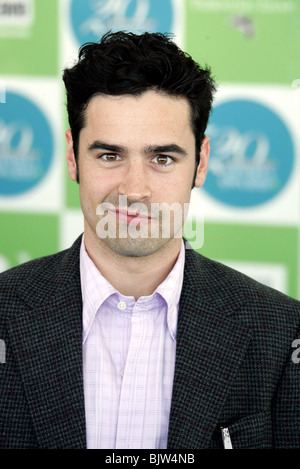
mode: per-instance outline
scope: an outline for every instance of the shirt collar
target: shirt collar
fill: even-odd
[[[83,343],[85,341],[95,316],[99,308],[108,297],[118,292],[103,276],[95,265],[91,258],[89,256],[86,250],[84,240],[84,236],[83,234],[80,251],[80,270],[81,284],[83,307]]]
[[[174,341],[176,337],[177,323],[179,306],[179,302],[181,294],[183,279],[185,259],[185,251],[184,242],[182,241],[179,255],[173,268],[164,281],[157,287],[156,292],[162,296],[166,302],[168,307],[167,318],[167,322],[169,330]]]
[[[85,342],[87,336],[96,314],[101,305],[112,295],[117,294],[120,298],[122,296],[108,281],[97,268],[85,249],[84,236],[83,234],[80,251],[80,271],[83,307],[83,342]],[[179,255],[173,268],[164,281],[159,285],[154,293],[148,297],[143,297],[143,300],[153,298],[155,294],[159,294],[165,301],[167,305],[167,320],[168,328],[171,336],[174,341],[176,337],[179,302],[182,288],[185,258],[185,253],[184,242],[182,241]]]

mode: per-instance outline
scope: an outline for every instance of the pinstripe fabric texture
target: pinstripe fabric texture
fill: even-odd
[[[300,448],[300,363],[291,357],[296,355],[293,346],[300,337],[300,303],[258,283],[235,271],[203,257],[187,248],[183,285],[178,321],[175,370],[168,439],[168,449],[222,448],[220,427],[229,427],[233,448]],[[49,448],[86,448],[83,380],[82,375],[82,308],[79,266],[80,237],[69,250],[24,264],[0,275],[0,339],[6,343],[6,363],[0,363],[0,448]]]

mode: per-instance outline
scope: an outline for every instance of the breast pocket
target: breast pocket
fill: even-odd
[[[227,426],[232,446],[232,449],[268,449],[272,448],[272,423],[270,411],[264,411],[244,418],[235,422],[228,426]]]

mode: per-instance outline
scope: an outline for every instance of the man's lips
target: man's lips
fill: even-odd
[[[150,222],[153,218],[147,214],[141,213],[137,211],[114,209],[116,210],[108,210],[120,221],[122,221],[128,223],[132,223],[134,224]]]

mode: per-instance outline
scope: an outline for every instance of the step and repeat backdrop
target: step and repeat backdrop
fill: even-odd
[[[214,108],[207,131],[211,141],[210,164],[204,188],[193,190],[191,207],[185,232],[192,245],[195,238],[194,226],[201,231],[201,243],[196,242],[193,247],[203,254],[227,264],[291,296],[300,299],[300,30],[300,2],[296,0],[42,0],[0,0],[0,240],[0,272],[30,259],[53,253],[70,246],[83,229],[77,184],[69,180],[66,172],[64,132],[68,125],[65,108],[65,97],[61,75],[64,68],[74,63],[80,45],[89,41],[98,41],[107,30],[115,30],[172,32],[177,43],[201,64],[209,64],[219,85]]]

